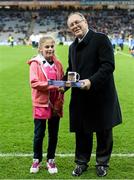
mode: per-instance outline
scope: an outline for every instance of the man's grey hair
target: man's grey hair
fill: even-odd
[[[72,15],[76,15],[75,14],[80,16],[83,20],[87,20],[86,19],[82,13],[77,12],[73,12],[69,14],[67,21],[67,23],[69,19]]]

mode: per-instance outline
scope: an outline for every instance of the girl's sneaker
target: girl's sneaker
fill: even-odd
[[[54,159],[48,159],[46,166],[47,165],[48,172],[51,174],[58,173],[58,170],[55,163]]]
[[[39,170],[40,166],[39,159],[33,159],[33,161],[32,165],[30,169],[30,173],[37,173]]]

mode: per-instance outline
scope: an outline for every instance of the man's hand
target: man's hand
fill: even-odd
[[[91,81],[88,79],[83,79],[85,80],[81,80],[79,81],[83,83],[82,84],[81,89],[85,90],[89,90],[91,86]]]

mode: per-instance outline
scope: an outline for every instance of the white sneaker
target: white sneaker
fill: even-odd
[[[49,159],[47,162],[47,168],[49,173],[51,174],[58,173],[58,169],[57,169],[54,159]]]
[[[37,173],[39,171],[40,163],[39,164],[39,159],[33,159],[33,161],[32,165],[30,169],[30,173]]]

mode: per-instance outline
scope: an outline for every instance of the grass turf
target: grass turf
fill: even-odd
[[[13,48],[5,46],[1,46],[0,49],[0,120],[0,133],[1,137],[0,142],[0,153],[32,153],[33,125],[32,115],[31,98],[29,82],[29,66],[26,64],[27,60],[37,53],[37,50],[33,49],[29,46],[17,46]],[[126,47],[122,55],[119,51],[115,56],[116,65],[115,76],[115,80],[123,115],[123,124],[114,128],[114,144],[113,153],[134,153],[133,147],[134,141],[134,135],[133,131],[134,127],[134,66],[134,59],[128,53],[128,48]],[[74,167],[74,157],[69,157],[63,158],[57,157],[56,160],[59,168],[59,172],[57,175],[51,176],[42,168],[40,173],[33,175],[29,175],[29,169],[32,161],[32,157],[0,157],[0,178],[3,179],[72,179],[71,172]],[[64,112],[64,116],[61,120],[59,134],[59,138],[57,150],[57,153],[74,153],[75,146],[73,133],[69,133],[68,112],[68,107],[70,96],[70,91],[68,91],[65,96]],[[112,157],[110,163],[111,164],[108,176],[105,178],[114,179],[134,179],[134,157],[129,158],[125,157]],[[68,46],[57,46],[56,51],[57,56],[62,62],[65,70],[67,66]],[[89,169],[80,178],[86,179],[97,178],[94,167],[95,161],[93,156]],[[47,140],[47,131],[44,141],[44,152],[46,152]],[[95,152],[96,144],[96,140],[94,137],[94,147],[93,152]]]

